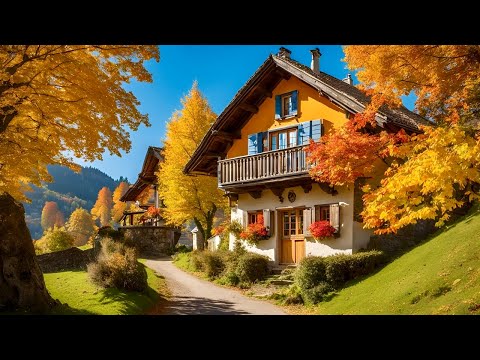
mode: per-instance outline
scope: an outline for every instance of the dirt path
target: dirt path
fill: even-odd
[[[165,277],[168,286],[172,296],[165,306],[163,314],[186,315],[268,315],[285,315],[286,313],[274,305],[264,301],[251,299],[235,291],[217,286],[205,280],[200,279],[181,270],[172,264],[172,259],[167,257],[156,260],[147,260],[146,265],[160,274]]]

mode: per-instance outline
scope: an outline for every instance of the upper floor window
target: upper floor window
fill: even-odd
[[[280,119],[287,118],[292,116],[296,116],[298,112],[298,91],[296,90],[291,92],[279,95],[276,95],[275,100],[275,119]]]

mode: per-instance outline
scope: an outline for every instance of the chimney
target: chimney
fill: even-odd
[[[347,74],[347,77],[342,80],[350,85],[353,85],[353,80],[351,76],[351,74]]]
[[[290,57],[291,51],[287,49],[284,47],[280,47],[279,52],[277,55],[280,57],[290,59]]]
[[[321,54],[319,49],[317,48],[310,50],[311,54],[312,54],[311,67],[312,71],[318,74],[320,71],[320,66],[319,62]]]

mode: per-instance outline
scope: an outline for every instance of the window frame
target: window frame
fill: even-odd
[[[247,225],[253,224],[257,222],[258,218],[258,215],[262,215],[263,217],[263,210],[250,210],[252,211],[247,211]],[[253,218],[254,216],[255,221],[251,222],[251,221]]]

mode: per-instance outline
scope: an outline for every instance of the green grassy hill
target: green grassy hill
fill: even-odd
[[[480,206],[475,206],[465,218],[437,233],[431,238],[392,262],[375,274],[367,278],[353,282],[350,286],[338,292],[330,301],[322,303],[317,307],[319,313],[324,314],[480,314]]]

